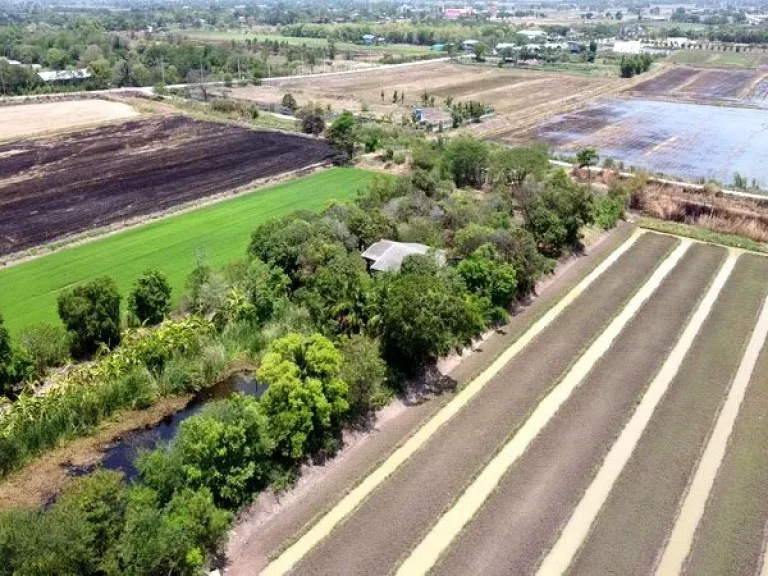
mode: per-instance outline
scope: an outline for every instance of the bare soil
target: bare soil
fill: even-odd
[[[742,255],[665,396],[657,408],[626,467],[614,486],[584,546],[571,567],[571,574],[647,574],[652,572],[674,523],[688,485],[729,388],[768,288],[768,260],[761,256]]]
[[[132,118],[140,115],[133,107],[125,103],[94,99],[78,100],[7,106],[0,106],[0,141],[27,137],[44,133],[66,130]]]
[[[255,180],[329,160],[335,153],[326,141],[274,132],[261,132],[235,126],[194,120],[183,116],[149,118],[46,139],[19,141],[0,145],[0,256],[27,249],[71,235],[149,214],[247,185]]]
[[[703,295],[725,254],[723,249],[697,245],[692,248],[612,345],[610,354],[603,357],[517,464],[512,468],[472,522],[453,545],[436,569],[437,574],[530,574],[534,572],[543,554],[551,548],[610,447],[632,414],[637,402],[659,368],[699,300]]]
[[[600,333],[616,312],[653,271],[658,263],[677,242],[673,239],[652,235],[642,238],[528,346],[524,349],[460,411],[435,434],[426,444],[324,541],[305,557],[295,570],[300,574],[388,574],[421,538],[507,439],[526,419],[538,402],[559,379],[582,349]]]

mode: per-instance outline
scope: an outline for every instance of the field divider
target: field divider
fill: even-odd
[[[449,420],[481,390],[511,360],[546,328],[602,274],[636,243],[638,238],[645,233],[641,228],[634,233],[538,320],[518,339],[512,344],[487,368],[476,377],[430,419],[411,437],[342,499],[303,535],[285,550],[260,573],[266,576],[280,575],[288,572],[366,499],[368,495],[393,474],[416,452]]]
[[[705,511],[708,498],[716,479],[717,473],[725,456],[729,440],[761,351],[768,336],[768,298],[766,298],[744,354],[712,433],[699,464],[670,537],[667,543],[655,573],[659,576],[675,575],[680,574],[693,542],[696,530]]]
[[[658,405],[678,372],[696,337],[711,311],[722,289],[733,270],[740,253],[731,249],[728,256],[715,277],[709,289],[694,313],[677,342],[647,390],[637,408],[606,456],[601,467],[578,504],[556,543],[547,555],[536,573],[540,576],[560,575],[565,572],[586,539],[594,522],[607,499],[614,484],[624,469]]]
[[[413,550],[397,571],[398,576],[411,576],[427,574],[437,562],[442,554],[479,510],[510,468],[523,454],[571,395],[586,378],[594,366],[610,348],[615,340],[644,304],[655,292],[667,276],[677,265],[694,242],[684,239],[663,261],[600,335],[579,358],[560,382],[540,403],[516,434],[507,442],[450,509],[444,514],[421,542]]]

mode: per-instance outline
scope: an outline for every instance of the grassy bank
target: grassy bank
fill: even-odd
[[[40,322],[57,322],[56,299],[60,291],[76,283],[106,274],[112,276],[125,295],[140,273],[147,267],[157,267],[167,274],[176,300],[181,295],[187,274],[194,265],[197,255],[202,253],[210,264],[217,267],[244,255],[251,231],[261,222],[299,209],[318,210],[334,199],[344,200],[352,197],[374,177],[374,173],[356,169],[333,169],[222,202],[49,255],[32,261],[0,270],[0,308],[12,333],[17,333],[25,327]]]
[[[637,223],[640,227],[664,233],[687,237],[704,242],[727,247],[738,248],[755,252],[768,253],[768,249],[765,245],[745,237],[729,234],[715,232],[701,227],[682,223],[667,221],[644,217],[640,219]]]

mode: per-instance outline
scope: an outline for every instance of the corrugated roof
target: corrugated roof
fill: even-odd
[[[373,244],[362,254],[363,258],[373,261],[371,266],[371,270],[380,271],[396,271],[400,269],[404,260],[407,256],[415,254],[425,255],[432,249],[428,246],[417,243],[404,243],[387,240],[382,240]],[[436,250],[435,255],[439,262],[444,263],[445,259],[445,253],[440,250]]]
[[[45,82],[62,81],[81,79],[86,79],[91,77],[90,72],[86,69],[79,69],[77,70],[47,71],[38,72],[38,76]]]

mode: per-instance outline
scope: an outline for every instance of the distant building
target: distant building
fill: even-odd
[[[87,79],[91,77],[90,72],[86,69],[78,69],[76,70],[46,71],[38,72],[38,76],[46,83],[58,83],[75,82]]]
[[[445,44],[435,44],[431,46],[431,51],[436,52],[442,52],[446,50]]]
[[[423,244],[415,243],[403,243],[384,239],[374,243],[362,254],[363,258],[368,261],[368,269],[374,271],[399,271],[405,258],[411,255],[425,255],[433,251],[430,247]],[[445,252],[441,250],[434,250],[433,253],[439,263],[445,264]]]
[[[446,19],[453,20],[467,17],[475,15],[475,10],[471,7],[467,7],[463,8],[445,8],[443,11],[443,17]]]
[[[366,45],[370,45],[375,44],[377,39],[374,35],[370,34],[366,34],[361,37],[362,42]]]
[[[472,51],[474,48],[479,42],[478,40],[470,39],[466,40],[461,43],[461,50],[466,51]]]
[[[618,54],[629,54],[633,55],[642,53],[644,50],[643,46],[641,42],[636,40],[629,41],[616,41],[613,46],[612,51]]]
[[[521,30],[516,33],[525,37],[529,40],[534,40],[543,39],[547,37],[547,33],[542,30],[536,30],[533,29],[529,30]]]

